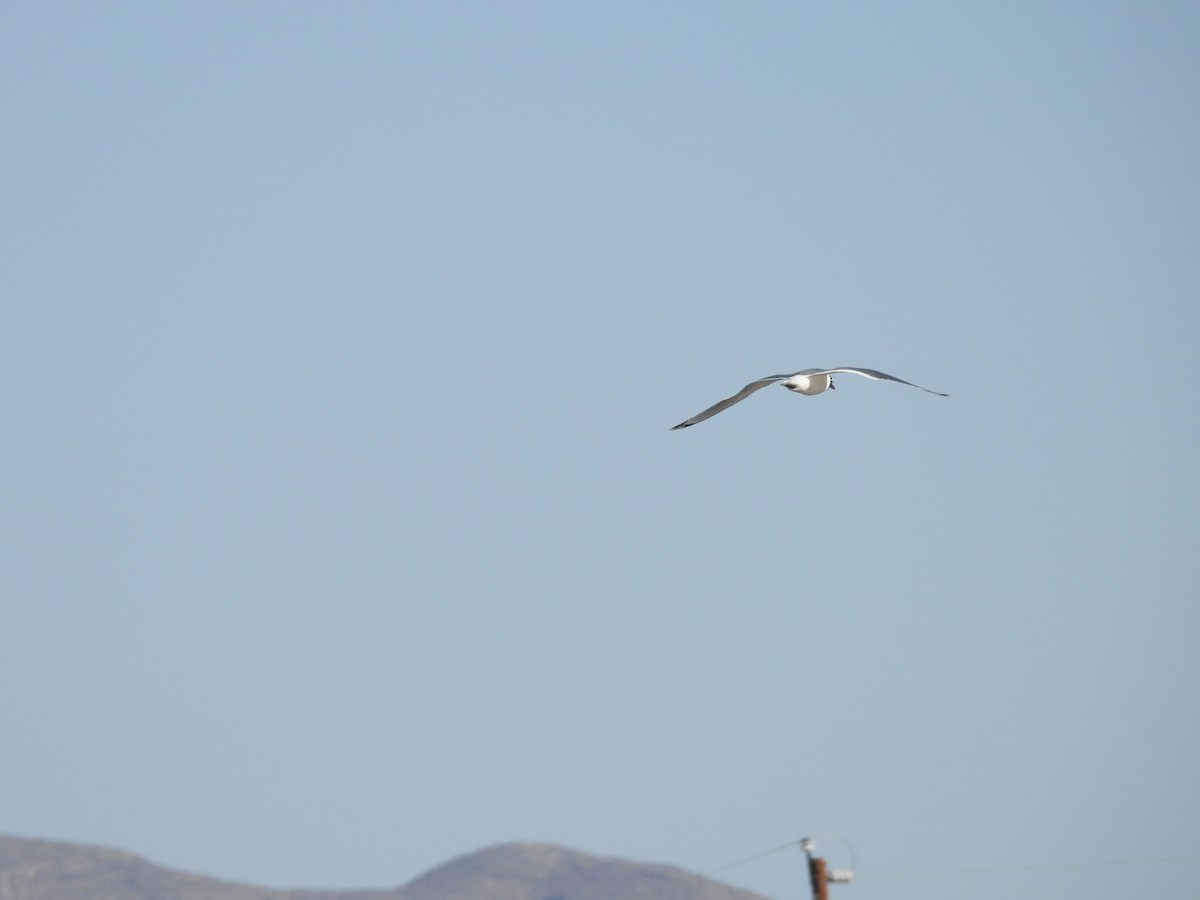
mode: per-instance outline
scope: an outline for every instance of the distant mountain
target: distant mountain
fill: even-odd
[[[0,900],[765,900],[761,897],[673,867],[592,856],[547,844],[521,843],[497,845],[453,859],[401,887],[391,889],[334,891],[280,890],[231,883],[161,867],[121,850],[42,840],[0,837]]]
[[[745,892],[674,867],[593,856],[547,844],[519,843],[494,846],[452,860],[415,879],[397,893],[396,900],[566,900],[764,900],[758,895]]]

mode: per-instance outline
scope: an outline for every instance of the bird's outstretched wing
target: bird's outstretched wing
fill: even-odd
[[[876,370],[857,367],[841,367],[808,372],[809,375],[817,375],[843,373],[857,374],[873,380],[887,380],[914,387],[939,396],[951,396],[945,393],[934,391]]]
[[[744,399],[756,391],[769,385],[790,377],[787,373],[765,377],[746,385],[736,394],[713,405],[701,412],[675,426],[670,430],[676,430],[691,426],[711,417]]]

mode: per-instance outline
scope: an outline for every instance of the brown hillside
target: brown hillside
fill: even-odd
[[[400,896],[402,900],[590,900],[763,900],[759,896],[668,866],[597,857],[547,844],[518,843],[495,846],[460,857],[436,868],[406,885]]]
[[[0,837],[0,900],[759,900],[763,898],[672,867],[596,857],[546,844],[519,843],[494,846],[453,859],[401,887],[383,890],[318,891],[274,889],[237,884],[163,868],[124,851],[43,840]]]

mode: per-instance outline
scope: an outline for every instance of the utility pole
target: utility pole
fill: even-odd
[[[853,870],[828,870],[824,858],[815,855],[815,842],[810,838],[806,838],[801,841],[801,846],[807,857],[810,880],[813,900],[828,900],[827,884],[832,883],[849,883],[853,877]]]
[[[814,855],[815,844],[811,839],[807,838],[802,841],[802,847],[807,857],[813,900],[828,900],[826,864],[824,859]]]

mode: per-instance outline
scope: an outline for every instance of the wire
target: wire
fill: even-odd
[[[718,868],[705,873],[706,876],[711,876],[727,870],[765,857],[778,852],[801,844],[801,840],[794,840],[785,844],[740,860],[730,863]]]
[[[1067,863],[1052,863],[961,868],[907,870],[876,873],[856,873],[858,878],[919,878],[964,875],[999,874],[1026,871],[1044,871],[1142,865],[1183,864],[1200,863],[1200,856],[1176,856],[1178,857],[1133,858]],[[760,859],[789,848],[799,846],[803,843],[803,839],[791,841],[782,845],[730,863],[705,873],[707,877]],[[828,835],[817,835],[823,839],[835,839],[843,843],[849,850],[851,858],[851,870],[855,869],[855,854],[853,846],[846,839]]]
[[[792,847],[802,846],[805,840],[836,840],[840,842],[848,849],[851,863],[850,867],[851,871],[855,868],[855,850],[851,843],[844,838],[834,835],[817,834],[805,839],[798,839],[771,849],[720,867],[704,874],[711,875],[757,860]]]
[[[897,878],[910,877],[914,878],[962,875],[997,874],[1026,871],[1042,871],[1097,868],[1116,866],[1192,863],[1200,863],[1200,856],[1171,857],[1101,860],[1084,862],[1033,864],[966,868],[912,870],[875,873],[859,873],[859,878]]]

